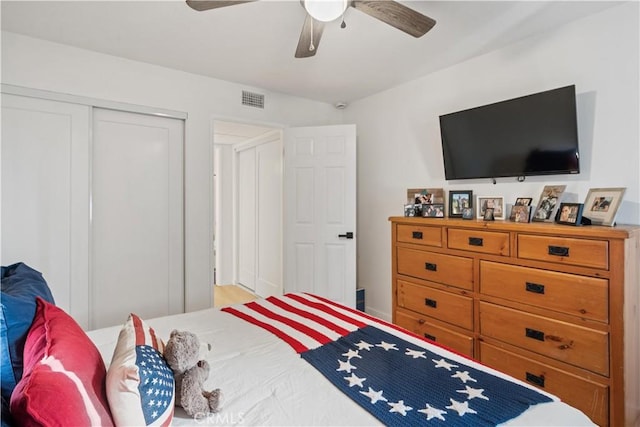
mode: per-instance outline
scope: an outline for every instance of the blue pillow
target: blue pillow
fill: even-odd
[[[1,397],[1,424],[2,427],[10,427],[14,424],[12,418],[11,414],[9,410],[9,405],[7,401],[6,401],[4,397]]]
[[[0,321],[0,346],[1,396],[8,402],[16,383],[22,378],[23,364],[23,350],[27,334],[34,318],[36,306],[36,297],[40,297],[53,304],[54,300],[50,290],[41,273],[22,263],[17,263],[6,267],[2,266],[0,274],[1,280]]]

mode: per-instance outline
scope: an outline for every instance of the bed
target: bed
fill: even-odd
[[[325,322],[348,329],[347,336],[371,327],[401,341],[411,347],[388,350],[376,347],[382,353],[394,352],[412,360],[432,363],[420,354],[424,352],[444,365],[455,366],[449,373],[465,371],[470,367],[523,389],[539,391],[527,385],[402,330],[388,323],[316,296],[307,294],[287,294],[218,310],[211,309],[149,320],[145,321],[159,337],[168,337],[172,329],[187,330],[196,333],[202,342],[211,344],[212,350],[203,352],[211,367],[211,373],[205,385],[208,389],[221,388],[223,396],[220,412],[193,418],[187,416],[181,408],[175,408],[173,425],[318,425],[346,425],[355,426],[389,424],[407,424],[407,413],[417,414],[425,423],[445,425],[482,425],[481,418],[471,418],[472,413],[462,411],[453,404],[427,406],[422,400],[419,405],[408,400],[398,408],[396,399],[385,399],[380,390],[391,390],[391,384],[374,384],[373,378],[357,384],[365,375],[354,375],[358,369],[338,371],[343,364],[352,361],[357,368],[363,358],[356,356],[348,357],[349,350],[329,364],[329,370],[338,372],[338,379],[358,391],[371,406],[378,406],[393,417],[381,421],[333,384],[330,379],[307,360],[304,355],[324,347],[323,337],[335,338],[340,335]],[[559,401],[556,397],[541,392],[546,402],[533,405],[521,414],[507,421],[503,425],[532,426],[552,425],[581,426],[593,425],[583,413]],[[107,365],[111,361],[122,327],[112,327],[88,332]],[[486,402],[485,395],[492,397],[493,392],[487,388],[474,398],[471,393],[462,392],[454,400],[459,403],[468,402],[468,411],[477,406],[475,402]],[[362,355],[370,352],[366,347],[358,349]],[[370,337],[371,344],[376,346],[375,337]],[[467,382],[478,390],[482,386]],[[467,390],[461,380],[459,389]],[[379,400],[371,405],[377,393]],[[305,331],[301,324],[307,325],[309,330]],[[445,372],[446,366],[438,370]]]
[[[437,425],[588,426],[593,425],[583,413],[552,396],[389,323],[321,297],[305,293],[293,293],[217,309],[211,309],[145,320],[133,313],[118,326],[85,332],[69,314],[57,306],[42,274],[20,263],[2,269],[1,329],[2,395],[2,426],[27,426],[196,425],[326,426],[413,425]],[[191,417],[175,404],[175,379],[162,354],[164,343],[174,329],[195,332],[201,343],[201,355],[212,367],[204,389],[222,389],[221,411],[214,413],[199,413]]]

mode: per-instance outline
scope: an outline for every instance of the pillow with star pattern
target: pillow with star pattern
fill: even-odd
[[[116,425],[155,426],[169,426],[173,418],[175,397],[175,389],[173,373],[162,356],[164,345],[161,339],[156,336],[154,329],[150,327],[137,315],[131,314],[121,330],[106,377],[107,396]]]

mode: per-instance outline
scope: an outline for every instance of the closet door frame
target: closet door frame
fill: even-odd
[[[40,99],[46,101],[55,101],[89,107],[88,124],[89,131],[87,135],[86,146],[88,150],[88,168],[86,179],[89,191],[88,205],[75,210],[88,212],[88,228],[85,232],[76,232],[72,237],[71,246],[77,248],[91,248],[91,159],[93,155],[92,148],[92,126],[93,108],[108,109],[184,120],[188,119],[188,114],[184,112],[113,101],[61,93],[6,84],[0,84],[0,93],[5,94]],[[81,326],[86,329],[90,327],[90,316],[89,312],[91,297],[89,293],[91,289],[90,283],[87,290],[78,298],[76,292],[71,299],[69,310]],[[183,269],[183,284],[185,296],[183,307],[188,305],[186,298],[186,264]],[[185,195],[183,181],[183,199],[182,203],[183,227],[186,220],[184,199]],[[91,276],[91,264],[89,261],[87,271],[81,275],[87,275],[87,281]],[[78,212],[71,212],[70,221],[77,219]],[[187,247],[183,245],[183,258]],[[183,145],[186,140],[183,134]],[[183,133],[187,127],[183,126]],[[186,236],[183,235],[183,243]]]

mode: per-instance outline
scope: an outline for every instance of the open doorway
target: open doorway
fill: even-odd
[[[215,120],[213,124],[214,162],[214,285],[236,284],[262,297],[282,293],[283,284],[282,239],[282,179],[283,167],[282,132],[280,128],[266,125],[259,125],[220,120]]]

